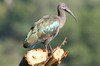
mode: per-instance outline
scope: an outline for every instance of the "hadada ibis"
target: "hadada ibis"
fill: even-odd
[[[31,47],[33,49],[34,48],[36,44],[41,43],[43,43],[46,49],[47,49],[47,46],[49,46],[49,49],[52,50],[50,44],[49,44],[51,40],[53,40],[58,34],[60,30],[64,25],[66,21],[66,16],[65,11],[69,13],[70,15],[74,17],[75,21],[76,19],[74,15],[71,11],[65,4],[66,3],[60,3],[57,8],[58,12],[58,15],[56,16],[44,16],[36,22],[34,24],[31,28],[23,44],[24,48],[28,48]]]

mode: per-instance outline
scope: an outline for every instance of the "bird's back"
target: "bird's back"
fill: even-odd
[[[56,33],[57,29],[58,29],[60,24],[59,19],[55,16],[44,16],[44,17],[39,20],[39,21],[35,23],[38,33],[38,35],[39,39],[43,39],[43,40],[47,39],[52,35]]]

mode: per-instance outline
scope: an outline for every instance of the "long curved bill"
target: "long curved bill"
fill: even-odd
[[[73,15],[73,18],[77,21],[76,17],[75,16],[70,9],[66,8],[65,11],[68,12],[72,17]]]

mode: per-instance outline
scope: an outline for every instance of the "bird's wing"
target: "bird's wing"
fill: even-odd
[[[55,36],[58,32],[57,31],[59,27],[60,23],[59,20],[54,17],[51,17],[47,16],[40,19],[40,20],[35,23],[34,24],[31,28],[24,42],[24,47],[29,47],[38,42],[38,41],[41,42],[48,39],[51,37]],[[43,41],[41,41],[41,40],[42,40]]]
[[[58,19],[52,16],[53,17],[49,16],[46,16],[42,18],[37,22],[34,24],[36,25],[33,31],[37,31],[38,35],[39,38],[44,39],[48,38],[52,35],[55,35],[60,25],[60,23]]]

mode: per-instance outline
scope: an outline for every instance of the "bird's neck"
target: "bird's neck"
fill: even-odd
[[[63,27],[65,23],[66,19],[66,15],[64,10],[58,9],[58,16],[60,17],[61,23],[61,27]]]

